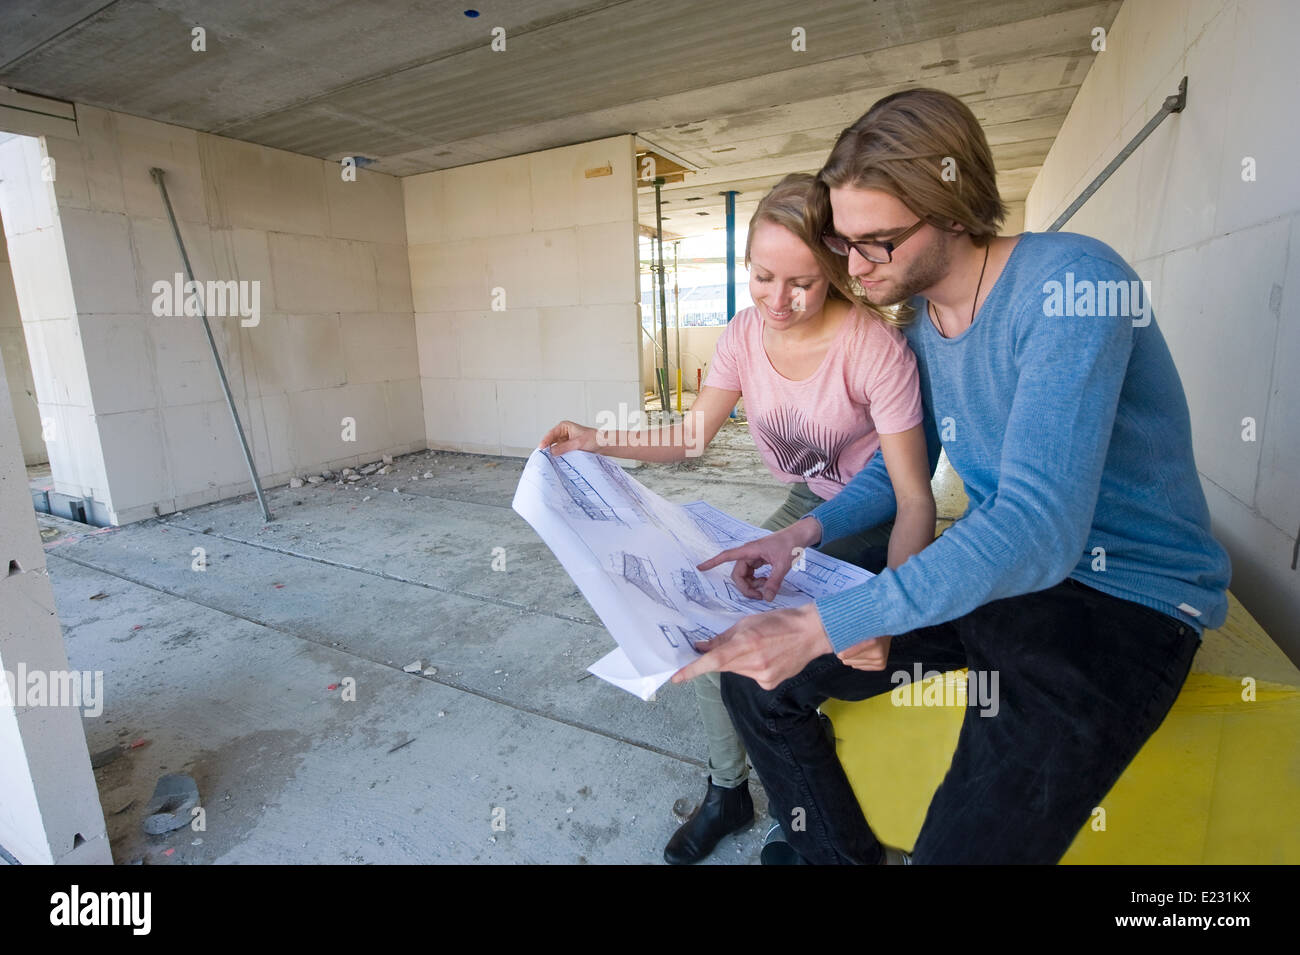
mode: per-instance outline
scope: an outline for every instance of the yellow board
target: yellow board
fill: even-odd
[[[1061,861],[1065,863],[1148,864],[1300,864],[1300,674],[1232,595],[1226,625],[1205,634],[1187,681],[1164,723],[1148,741],[1078,835]],[[962,694],[938,685],[932,688],[957,706],[898,705],[906,688],[857,703],[830,700],[821,708],[833,721],[839,756],[873,830],[884,843],[910,848],[914,844],[932,796],[949,767],[964,714],[965,670],[931,679],[928,683],[951,682]]]

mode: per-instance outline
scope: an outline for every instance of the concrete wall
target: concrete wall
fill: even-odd
[[[1218,536],[1233,556],[1232,590],[1294,660],[1300,661],[1300,573],[1289,566],[1300,522],[1300,318],[1300,180],[1295,167],[1300,131],[1292,120],[1300,97],[1300,71],[1295,70],[1295,38],[1300,35],[1300,6],[1285,0],[1126,0],[1026,201],[1026,224],[1032,231],[1045,228],[1155,112],[1185,74],[1189,76],[1188,109],[1168,119],[1066,226],[1067,230],[1095,235],[1117,248],[1152,285],[1155,313],[1182,376],[1191,412],[1195,454]],[[1243,160],[1254,159],[1255,181],[1243,180]],[[1243,440],[1247,417],[1255,422],[1255,440]]]
[[[17,685],[15,699],[0,689],[0,844],[23,864],[60,863],[112,863],[103,815],[86,745],[81,710],[73,706],[35,705]],[[26,478],[4,365],[0,362],[0,681],[6,673],[22,687],[32,685],[22,677],[37,670],[46,676],[67,671],[69,666]]]
[[[1008,212],[1000,233],[1006,235],[1016,235],[1025,230],[1025,202],[1008,203]]]
[[[403,178],[410,270],[423,397],[425,435],[430,447],[525,456],[549,426],[565,418],[593,423],[599,411],[640,410],[637,252],[633,136],[618,137]],[[587,171],[607,166],[611,174],[588,178]]]
[[[89,386],[89,375],[73,288],[73,278],[65,243],[53,181],[47,178],[49,168],[41,140],[20,135],[0,143],[0,204],[14,284],[28,350],[40,418],[48,423],[45,440],[55,491],[88,500],[87,517],[103,524],[110,519],[107,472]],[[86,250],[81,257],[94,261],[94,251]]]
[[[706,378],[717,342],[726,327],[720,325],[684,327],[681,331],[681,362],[685,392],[694,392],[696,385],[696,369],[702,369]],[[657,387],[654,373],[656,354],[647,337],[642,335],[644,344],[641,357],[641,382],[643,391],[657,393]],[[669,346],[670,387],[675,390],[676,386],[677,352],[677,339],[675,330],[670,322],[668,334]]]
[[[355,182],[344,182],[337,164],[79,105],[77,138],[18,139],[0,145],[0,195],[42,414],[55,416],[56,436],[49,449],[56,492],[94,496],[96,520],[118,524],[252,491],[200,322],[194,317],[155,317],[153,284],[182,270],[151,167],[162,167],[197,279],[260,282],[260,323],[244,328],[238,315],[210,320],[264,486],[286,482],[290,476],[421,448],[424,441],[401,190],[398,179],[361,170]],[[56,162],[54,183],[38,183],[41,146]],[[355,419],[355,441],[343,440],[343,419]],[[53,200],[33,202],[32,192]]]
[[[42,435],[39,410],[36,402],[34,382],[5,240],[0,216],[0,355],[9,384],[9,398],[16,419],[23,460],[26,465],[42,464],[49,460]]]

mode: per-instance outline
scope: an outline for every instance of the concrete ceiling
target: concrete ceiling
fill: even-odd
[[[881,95],[911,85],[932,85],[964,97],[987,127],[1007,201],[1022,202],[1092,61],[1092,30],[1112,23],[1120,0],[864,0],[709,2],[697,0],[511,0],[507,3],[397,0],[242,0],[5,0],[0,6],[0,86],[102,107],[327,159],[351,155],[374,157],[378,171],[407,175],[631,132],[700,170],[665,191],[666,230],[687,236],[722,226],[720,191],[737,188],[742,222],[767,188],[788,171],[816,171],[838,133]],[[642,222],[653,223],[653,191],[642,189]],[[192,27],[206,29],[207,52],[191,51]],[[494,27],[505,28],[506,51],[489,48]],[[795,26],[806,32],[806,52],[790,48]]]

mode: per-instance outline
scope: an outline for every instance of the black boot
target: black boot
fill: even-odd
[[[710,776],[706,797],[702,803],[672,836],[664,851],[664,860],[670,864],[681,865],[699,862],[709,855],[723,836],[736,832],[749,824],[754,816],[753,804],[746,779],[737,787],[728,789],[714,786]]]
[[[789,843],[783,828],[780,823],[775,823],[766,835],[760,854],[760,865],[799,865],[807,863]]]

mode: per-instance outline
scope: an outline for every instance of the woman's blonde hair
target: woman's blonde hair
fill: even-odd
[[[812,252],[824,276],[829,279],[828,297],[853,302],[848,287],[847,260],[827,249],[821,239],[821,232],[809,206],[816,186],[816,178],[804,172],[786,175],[759,203],[749,223],[744,255],[745,268],[750,267],[750,252],[756,228],[762,221],[782,226],[802,240]]]
[[[841,134],[816,179],[817,186],[808,204],[818,235],[832,223],[828,189],[847,187],[877,190],[896,197],[918,217],[945,231],[957,231],[949,224],[956,221],[978,247],[989,244],[1008,213],[997,188],[995,165],[984,133],[972,111],[957,97],[937,89],[918,88],[901,91],[882,98]],[[899,326],[911,319],[906,310],[883,310],[863,301],[851,284],[845,288],[849,299],[880,313],[883,319]]]

